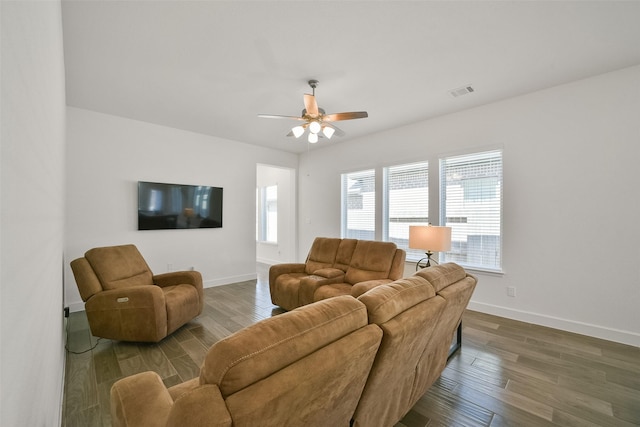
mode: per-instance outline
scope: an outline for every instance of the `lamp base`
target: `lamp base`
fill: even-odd
[[[435,264],[439,264],[436,260],[432,259],[433,252],[429,251],[427,252],[426,253],[426,257],[419,260],[416,264],[416,271],[417,271],[422,268],[430,267],[432,262]],[[426,264],[420,264],[425,260],[426,260]]]

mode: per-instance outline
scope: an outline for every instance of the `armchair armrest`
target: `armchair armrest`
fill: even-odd
[[[353,286],[351,290],[351,294],[354,298],[358,298],[359,296],[376,287],[382,285],[393,282],[393,280],[389,279],[379,279],[375,280],[370,280],[357,283]]]
[[[158,286],[148,285],[142,286],[135,286],[104,291],[94,295],[86,302],[85,307],[86,311],[111,310],[126,308],[155,307],[164,311],[165,303],[164,295],[162,291]]]
[[[170,396],[160,377],[157,373],[149,371],[137,374],[117,381],[112,387],[110,393],[112,426],[117,427],[130,427],[164,425],[173,405],[173,401]]]
[[[204,293],[202,276],[200,272],[196,271],[177,271],[175,272],[171,272],[159,274],[153,276],[153,281],[157,286],[162,287],[173,286],[183,284],[193,285],[196,289],[198,294],[199,306],[198,313],[201,313],[204,305]]]
[[[200,272],[196,271],[177,271],[175,272],[171,272],[159,274],[153,276],[153,282],[158,286],[163,287],[176,285],[181,284],[189,284],[196,287],[202,287],[202,277]]]
[[[104,291],[93,296],[85,302],[85,308],[90,327],[93,335],[111,339],[135,341],[157,342],[166,336],[167,328],[167,320],[165,296],[161,288],[154,285],[143,285]]]
[[[344,282],[344,271],[342,274],[337,276],[327,278],[315,274],[302,278],[300,282],[299,295],[299,301],[306,305],[314,302],[314,295],[316,290],[321,286]]]
[[[167,427],[199,426],[216,427],[232,427],[232,419],[225,402],[217,385],[213,384],[205,384],[182,394],[175,401],[166,424]]]

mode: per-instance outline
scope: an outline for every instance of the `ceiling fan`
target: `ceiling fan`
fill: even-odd
[[[364,118],[368,117],[367,111],[353,112],[347,112],[326,114],[324,109],[319,107],[315,98],[315,90],[319,83],[318,80],[309,80],[308,83],[312,90],[312,94],[304,94],[304,108],[300,117],[294,116],[275,115],[259,114],[258,117],[264,118],[291,119],[305,122],[303,124],[293,127],[287,136],[294,136],[298,138],[304,134],[305,130],[309,129],[308,140],[311,143],[316,143],[319,138],[325,137],[329,139],[335,134],[341,136],[345,133],[332,123],[338,121]]]

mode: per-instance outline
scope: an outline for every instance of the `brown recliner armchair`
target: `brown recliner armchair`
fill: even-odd
[[[86,252],[84,256],[71,262],[71,267],[81,296],[85,304],[85,308],[91,332],[94,336],[123,341],[158,342],[201,313],[204,301],[202,278],[200,272],[192,271],[171,272],[158,275],[153,274],[135,245],[128,245],[95,248]]]

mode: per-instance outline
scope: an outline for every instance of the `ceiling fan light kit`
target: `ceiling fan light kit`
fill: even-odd
[[[319,137],[325,137],[330,140],[334,134],[341,135],[345,135],[342,131],[330,122],[363,118],[369,117],[367,111],[355,112],[349,112],[326,114],[324,109],[318,107],[315,97],[315,89],[319,82],[312,79],[307,82],[312,89],[312,94],[304,94],[303,100],[305,106],[300,117],[292,116],[273,115],[259,114],[258,116],[264,118],[283,118],[292,119],[306,122],[302,125],[298,125],[293,127],[287,136],[301,137],[307,129],[309,130],[308,137],[308,143],[314,143],[318,142]]]
[[[292,132],[295,137],[298,138],[303,134],[305,130],[304,127],[299,125],[292,128]]]
[[[322,130],[324,135],[329,139],[331,139],[331,138],[335,132],[335,131],[336,130],[329,126],[325,126]]]

